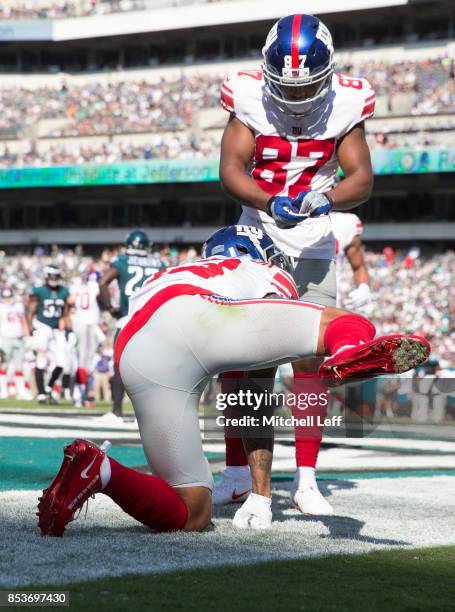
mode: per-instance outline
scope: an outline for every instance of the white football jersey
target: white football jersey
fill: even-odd
[[[23,322],[24,318],[24,308],[22,303],[18,302],[12,302],[8,303],[2,302],[0,305],[0,337],[7,338],[22,338],[24,334]]]
[[[70,295],[73,300],[74,311],[72,317],[82,324],[89,325],[97,325],[100,320],[100,311],[97,300],[97,297],[99,293],[99,287],[96,281],[89,280],[87,283],[75,283],[70,288]]]
[[[274,265],[254,260],[247,257],[237,258],[221,257],[203,259],[193,263],[169,268],[156,273],[134,292],[129,301],[128,319],[161,290],[179,285],[186,285],[208,291],[211,295],[229,299],[259,299],[268,294],[274,293],[285,299],[299,299],[298,291],[294,281],[288,273]]]
[[[335,236],[337,260],[341,260],[344,258],[346,249],[350,246],[354,238],[363,234],[363,225],[358,216],[352,213],[338,212],[332,212],[330,215],[332,226],[332,230]]]
[[[271,97],[266,93],[262,71],[238,71],[226,79],[221,88],[221,103],[224,109],[233,114],[254,133],[256,144],[254,157],[251,161],[250,173],[258,185],[271,196],[281,195],[295,198],[301,191],[312,190],[326,193],[338,183],[338,162],[336,150],[338,141],[356,125],[374,114],[375,93],[367,80],[334,74],[326,104],[310,115],[297,117],[279,110]],[[243,212],[238,223],[261,227],[288,256],[303,258],[335,259],[335,242],[329,218],[325,216],[307,220],[290,229],[279,229],[271,217],[264,212],[243,205]]]

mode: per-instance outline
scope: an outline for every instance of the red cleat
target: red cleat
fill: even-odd
[[[39,499],[37,517],[42,536],[62,536],[66,526],[73,518],[76,511],[81,508],[88,498],[101,490],[101,479],[100,468],[109,444],[105,442],[101,448],[92,442],[78,438],[64,448],[64,458],[59,471],[49,487],[43,491],[43,495]]]
[[[415,335],[391,334],[376,338],[369,342],[340,352],[334,355],[323,363],[319,370],[319,375],[322,380],[332,386],[342,384],[345,380],[359,378],[369,378],[380,375],[406,372],[427,360],[431,350],[431,346],[425,338]]]

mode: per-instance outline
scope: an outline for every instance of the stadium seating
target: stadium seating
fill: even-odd
[[[0,19],[58,19],[96,15],[143,10],[151,8],[155,9],[173,7],[179,7],[193,4],[210,3],[220,0],[111,0],[107,1],[83,0],[62,1],[42,0],[4,0],[0,9]]]
[[[219,91],[222,80],[235,66],[229,63],[188,68],[178,67],[164,76],[163,70],[146,69],[98,75],[48,75],[45,80],[32,76],[21,76],[21,84],[13,77],[6,79],[0,89],[0,163],[2,167],[68,163],[109,162],[131,159],[212,157],[217,155],[221,133],[226,119],[223,111],[219,110]],[[366,125],[371,148],[393,148],[403,146],[453,145],[455,141],[452,114],[455,110],[454,62],[448,55],[432,60],[416,58],[394,63],[384,60],[359,62],[359,54],[344,55],[338,71],[369,78],[377,93],[376,118]]]
[[[387,333],[416,331],[423,334],[434,343],[435,357],[440,360],[443,366],[455,368],[455,337],[451,331],[451,309],[455,301],[455,291],[451,282],[452,272],[455,267],[455,252],[451,251],[444,253],[423,256],[414,250],[402,252],[398,251],[391,254],[391,248],[385,254],[366,251],[366,259],[370,270],[373,299],[366,312],[376,325],[379,333]],[[55,252],[53,259],[39,254],[31,255],[18,253],[12,257],[0,252],[0,286],[11,286],[25,294],[42,278],[42,271],[48,260],[58,261],[68,285],[77,270],[86,269],[92,264],[92,259],[72,250]],[[159,252],[166,265],[176,265],[194,260],[198,254],[193,247],[176,249],[165,246]],[[352,270],[347,263],[340,271],[340,291],[342,296],[352,290]],[[106,250],[97,264],[99,271],[103,271],[112,253]]]

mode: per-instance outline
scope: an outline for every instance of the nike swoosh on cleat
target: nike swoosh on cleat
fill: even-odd
[[[81,478],[85,479],[89,478],[88,473],[89,470],[95,461],[96,460],[96,456],[95,456],[89,465],[82,471],[81,472]]]
[[[250,492],[250,489],[248,489],[245,491],[239,494],[237,494],[235,488],[232,494],[232,500],[234,500],[234,501],[238,499],[246,494]]]

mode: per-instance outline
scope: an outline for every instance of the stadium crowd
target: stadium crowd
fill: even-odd
[[[365,313],[375,324],[379,333],[415,332],[420,333],[429,339],[432,344],[435,358],[445,367],[455,368],[455,289],[453,285],[453,272],[455,268],[455,252],[449,251],[443,254],[436,254],[429,257],[421,255],[417,247],[411,249],[407,252],[394,251],[393,247],[386,247],[382,253],[366,252],[366,258],[371,280],[372,300],[365,308]],[[346,295],[352,287],[352,271],[348,265],[344,265],[339,278],[339,288],[342,295]]]
[[[405,402],[400,408],[397,394],[393,406],[380,401],[391,396],[378,393],[379,402],[375,409],[379,415],[384,411],[387,416],[401,415],[412,397],[412,417],[423,422],[430,418],[438,421],[455,416],[455,396],[447,402],[442,395],[429,413],[432,374],[446,378],[455,376],[455,292],[451,280],[455,266],[455,252],[451,251],[424,257],[416,246],[405,252],[395,251],[390,245],[380,253],[368,251],[366,257],[370,273],[372,294],[371,302],[361,309],[376,325],[378,334],[401,332],[414,332],[424,335],[431,341],[433,350],[430,360],[434,370],[426,372],[426,378],[411,379],[384,383],[394,386],[394,393],[404,393],[401,400]],[[20,366],[5,361],[5,351],[12,334],[4,329],[10,319],[4,314],[10,312],[12,301],[21,311],[33,287],[41,286],[49,263],[61,269],[65,286],[69,287],[71,299],[77,304],[77,295],[82,293],[109,267],[109,263],[122,247],[104,250],[98,258],[86,257],[81,246],[73,250],[61,250],[54,244],[48,254],[39,246],[33,254],[19,253],[10,256],[0,251],[0,399],[15,396],[22,401],[39,397],[36,380],[38,354],[33,346],[33,337],[20,337],[23,347],[23,360]],[[94,350],[87,383],[82,395],[78,381],[78,337],[76,328],[67,335],[68,364],[61,380],[53,388],[51,397],[68,399],[78,406],[94,407],[98,401],[112,401],[114,385],[113,348],[116,320],[105,310],[97,322],[98,348]],[[154,257],[167,267],[198,260],[199,254],[195,247],[175,248],[166,245],[152,250]],[[339,287],[342,300],[352,289],[352,269],[346,261],[339,271]],[[115,283],[110,287],[112,305],[119,302],[118,288]]]
[[[32,144],[28,143],[25,151],[12,153],[7,146],[0,144],[0,167],[40,167],[54,165],[66,165],[92,163],[112,163],[122,161],[126,161],[158,159],[193,159],[211,157],[216,157],[219,153],[219,140],[206,135],[196,140],[186,132],[176,133],[170,134],[159,134],[151,136],[147,144],[139,145],[125,141],[100,144],[81,145],[76,142],[55,144],[45,151],[37,151]]]
[[[405,253],[386,247],[382,253],[365,252],[371,279],[372,299],[365,312],[376,325],[379,333],[407,332],[412,331],[424,334],[432,342],[436,357],[450,367],[455,367],[455,290],[452,280],[455,263],[455,251],[423,257],[416,247]],[[113,250],[105,249],[97,259],[83,255],[83,248],[63,250],[54,245],[47,255],[41,247],[36,248],[34,254],[18,253],[10,256],[0,251],[0,289],[11,288],[21,301],[34,285],[42,284],[45,267],[52,262],[60,267],[66,285],[70,286],[75,278],[88,270],[101,275],[108,267],[110,261],[120,247]],[[165,246],[154,249],[154,253],[167,267],[189,262],[198,259],[198,251],[193,247],[185,248]],[[341,295],[347,294],[352,288],[352,271],[347,263],[341,270],[339,285]],[[112,324],[108,315],[104,320],[107,332]],[[112,334],[108,333],[106,343],[112,342]]]
[[[66,119],[59,127],[49,127],[46,137],[78,136],[183,129],[191,125],[196,112],[204,108],[218,107],[220,86],[225,74],[206,74],[188,75],[183,72],[173,79],[156,78],[151,75],[141,80],[119,80],[103,83],[69,84],[61,80],[57,86],[50,85],[36,88],[9,86],[0,87],[0,130],[14,130],[19,133],[43,119]],[[454,62],[449,56],[435,60],[409,61],[391,64],[383,62],[367,62],[353,66],[349,64],[338,66],[340,72],[368,78],[375,89],[377,98],[386,98],[388,114],[400,114],[400,108],[394,109],[394,99],[407,95],[411,115],[450,113],[455,112],[455,93]]]
[[[184,6],[192,4],[211,3],[220,0],[110,0],[106,1],[92,0],[13,0],[8,0],[0,5],[0,19],[8,20],[25,19],[58,19],[89,16],[141,10]]]

